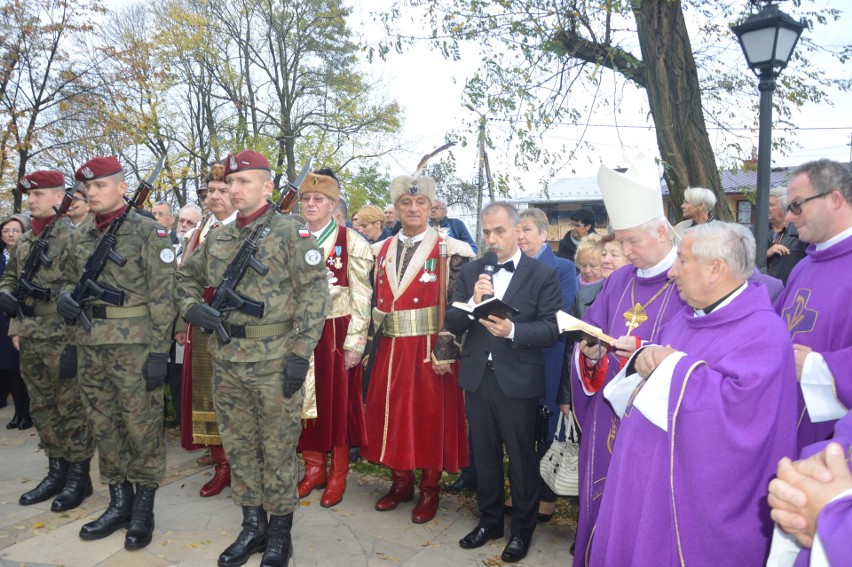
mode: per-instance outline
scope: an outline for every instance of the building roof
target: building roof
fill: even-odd
[[[529,204],[555,202],[574,202],[603,201],[596,177],[578,177],[555,179],[547,190],[535,189],[522,192],[514,201],[519,204]],[[741,169],[735,172],[727,170],[721,171],[721,180],[725,194],[738,194],[756,191],[757,171],[752,169]],[[770,172],[770,188],[786,186],[790,176],[796,166],[773,167]],[[661,190],[664,197],[668,196],[669,191],[665,181],[661,178]],[[852,172],[852,163],[843,164]]]

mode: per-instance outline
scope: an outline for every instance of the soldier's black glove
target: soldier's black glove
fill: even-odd
[[[186,321],[196,327],[210,331],[214,330],[221,324],[223,320],[220,312],[206,304],[202,303],[196,303],[188,309],[185,317]]]
[[[309,366],[309,360],[297,355],[290,355],[285,363],[282,390],[285,398],[289,399],[301,388],[305,381]]]
[[[69,293],[61,293],[57,299],[57,311],[61,317],[67,320],[76,320],[82,311],[82,306],[73,299]]]
[[[59,380],[69,380],[74,378],[77,374],[77,348],[73,345],[69,345],[65,347],[60,356],[59,363]]]
[[[167,374],[168,354],[154,353],[149,353],[148,357],[142,369],[142,375],[145,380],[147,391],[152,391],[162,386],[165,382]]]
[[[0,311],[11,315],[16,313],[20,307],[20,301],[16,298],[9,292],[2,292],[0,295]]]

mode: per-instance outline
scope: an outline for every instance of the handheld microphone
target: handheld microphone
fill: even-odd
[[[495,273],[498,261],[496,252],[492,251],[488,251],[483,257],[484,262],[483,271],[482,273],[488,274],[493,285],[493,274]],[[483,301],[493,298],[493,294],[487,294],[482,296]]]

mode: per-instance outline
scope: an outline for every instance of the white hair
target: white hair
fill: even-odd
[[[693,236],[692,247],[692,253],[697,259],[708,260],[719,259],[726,263],[731,272],[735,277],[744,281],[750,278],[755,268],[756,244],[752,232],[744,226],[736,223],[729,223],[717,221],[693,226],[686,231],[687,236]]]
[[[786,188],[782,186],[778,186],[770,190],[770,197],[775,197],[776,203],[782,210],[785,209],[787,204],[786,199]]]
[[[192,203],[188,203],[181,208],[180,211],[181,212],[188,210],[194,210],[200,214],[198,215],[202,215],[202,211],[201,207],[196,204]]]
[[[689,187],[684,192],[684,200],[694,206],[702,205],[706,213],[712,211],[716,204],[717,200],[716,196],[710,189],[699,187]]]

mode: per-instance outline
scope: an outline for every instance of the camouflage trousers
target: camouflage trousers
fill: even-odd
[[[141,372],[149,351],[148,345],[128,344],[107,345],[78,345],[78,380],[83,402],[91,422],[99,454],[100,479],[102,483],[115,484],[127,481],[148,485],[159,484],[163,479],[165,468],[165,453],[163,415],[163,387],[148,393]]]
[[[59,372],[59,358],[66,344],[62,337],[43,340],[36,340],[20,337],[20,360],[21,372],[30,397],[30,412],[40,439],[48,457],[64,459],[71,462],[80,462],[90,459],[94,452],[94,440],[89,422],[82,402],[77,380],[60,380],[58,376]]]
[[[213,400],[222,441],[231,467],[231,481],[234,502],[240,506],[263,506],[270,514],[281,515],[293,512],[298,505],[297,487],[300,471],[297,466],[296,447],[301,430],[302,390],[289,399],[285,399],[282,392],[284,360],[247,363],[227,362],[213,359]]]

